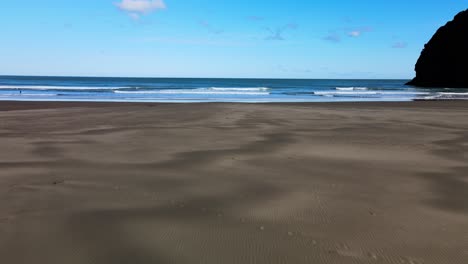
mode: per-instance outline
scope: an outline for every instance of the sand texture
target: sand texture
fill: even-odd
[[[468,264],[468,102],[356,103],[282,104],[129,104],[0,102],[0,264],[84,264],[206,263],[221,264],[331,263]]]

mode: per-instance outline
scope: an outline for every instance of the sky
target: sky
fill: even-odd
[[[55,0],[1,0],[0,5],[0,75],[95,76],[142,77],[296,78],[381,79],[408,79],[414,77],[414,65],[423,47],[439,27],[443,25],[461,11],[468,8],[468,0],[449,1],[445,0],[352,0],[293,0],[287,1],[271,0]]]

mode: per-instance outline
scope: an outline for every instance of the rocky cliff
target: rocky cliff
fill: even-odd
[[[416,76],[408,85],[427,87],[439,87],[462,88],[468,88],[468,9],[457,15],[454,20],[449,22],[444,26],[440,28],[432,38],[425,46],[417,63],[415,68]]]

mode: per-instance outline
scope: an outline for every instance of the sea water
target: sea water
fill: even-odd
[[[21,76],[0,76],[0,100],[31,101],[65,101],[122,102],[162,102],[166,103],[227,102],[254,103],[285,102],[327,102],[396,101],[431,100],[468,100],[468,89],[450,89],[446,88],[426,89],[418,88],[404,85],[409,80],[334,80],[304,79],[224,79],[202,78],[121,78],[99,77],[43,77]]]

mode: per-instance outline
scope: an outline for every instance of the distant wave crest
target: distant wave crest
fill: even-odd
[[[368,88],[366,87],[336,87],[336,90],[343,91],[353,91],[364,90],[368,90]]]
[[[74,86],[32,86],[26,85],[22,86],[8,85],[0,85],[0,90],[71,90],[69,91],[78,90],[111,90],[124,89],[129,87],[103,87],[105,86],[100,87],[88,86],[90,87]]]
[[[230,87],[224,88],[212,87],[208,89],[210,89],[216,91],[244,91],[242,92],[249,91],[256,92],[256,91],[260,92],[261,91],[269,91],[270,89],[266,87],[260,87],[244,88]]]
[[[56,96],[59,94],[49,94],[31,93],[20,93],[22,94],[16,93],[0,93],[0,96],[3,97],[20,96],[31,96],[48,97]]]
[[[374,96],[398,95],[427,95],[431,94],[427,92],[423,92],[397,91],[326,91],[322,92],[314,92],[315,95],[321,96],[338,97],[342,96],[353,97]]]
[[[205,95],[203,94],[210,95],[249,95],[267,95],[271,94],[267,91],[270,89],[265,87],[245,88],[221,88],[213,87],[211,88],[207,88],[185,89],[176,89],[154,90],[137,90],[133,91],[119,90],[115,90],[114,93],[121,94],[190,94]]]
[[[468,100],[468,94],[467,92],[463,93],[463,92],[458,93],[444,92],[439,92],[437,94],[425,97],[424,99],[429,100]]]

